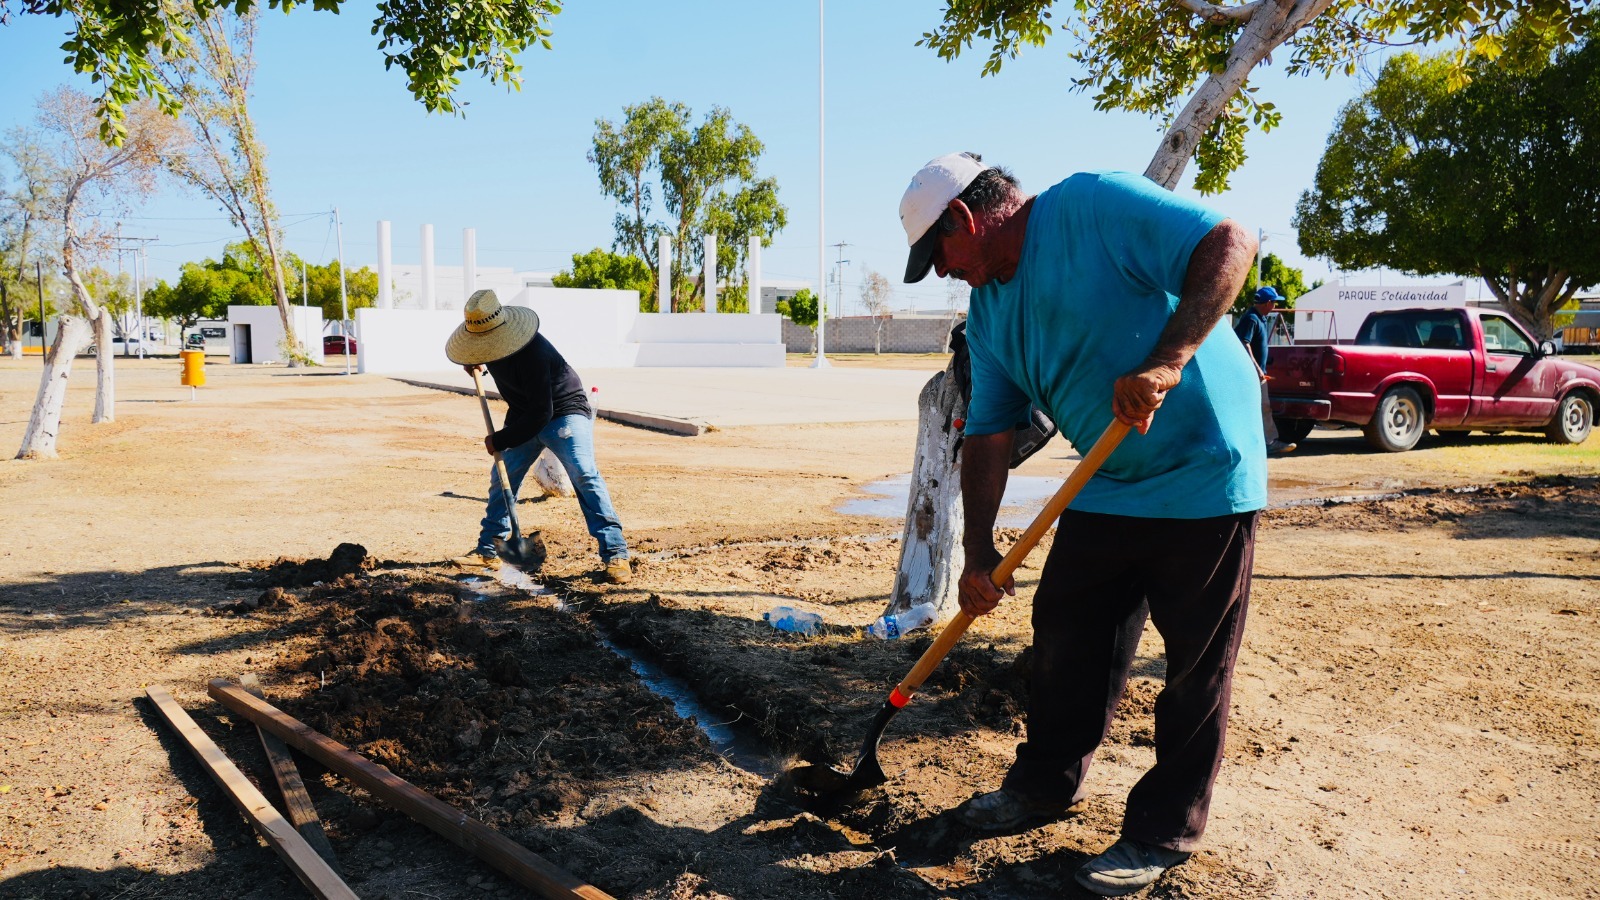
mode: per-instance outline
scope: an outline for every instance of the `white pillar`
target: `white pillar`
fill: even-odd
[[[388,220],[380,220],[377,224],[378,264],[378,294],[376,304],[379,309],[393,309],[392,282],[391,224]]]
[[[671,260],[671,254],[672,250],[670,237],[662,235],[658,237],[658,313],[672,313]]]
[[[464,285],[463,304],[476,290],[476,241],[474,228],[464,228],[462,242],[463,250],[463,273]]]
[[[436,310],[436,289],[434,267],[434,240],[433,225],[424,223],[421,227],[421,294],[422,308],[428,310]]]
[[[749,239],[747,266],[747,292],[748,312],[752,314],[758,314],[762,311],[761,292],[761,240],[759,235],[751,235]]]
[[[715,233],[708,233],[703,239],[703,266],[705,309],[706,313],[714,314],[718,312],[717,305],[717,263],[716,258],[717,238]]]

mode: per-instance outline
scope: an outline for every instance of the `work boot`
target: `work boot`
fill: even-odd
[[[495,553],[479,549],[458,557],[452,558],[449,562],[456,567],[464,569],[484,569],[490,571],[498,571],[503,563]]]
[[[1075,879],[1084,888],[1100,896],[1115,897],[1133,893],[1154,883],[1169,869],[1187,860],[1191,854],[1123,837],[1105,852],[1089,860],[1076,871]]]
[[[621,585],[629,583],[632,578],[632,572],[628,558],[624,557],[610,560],[605,564],[604,577],[609,583]]]
[[[1287,442],[1279,440],[1269,442],[1267,449],[1267,456],[1280,456],[1297,450],[1297,444],[1293,442]]]
[[[1040,801],[1005,788],[1001,789],[972,798],[958,807],[955,813],[956,820],[966,826],[980,831],[995,832],[1009,831],[1025,824],[1041,824],[1081,812],[1081,806],[1053,801]]]

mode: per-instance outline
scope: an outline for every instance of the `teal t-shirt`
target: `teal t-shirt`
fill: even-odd
[[[1141,176],[1124,173],[1080,173],[1037,196],[1030,214],[1019,268],[1009,283],[992,282],[972,292],[967,333],[972,365],[972,394],[964,432],[971,435],[1000,433],[1026,421],[1030,403],[1048,412],[1074,447],[1085,453],[1110,422],[1113,381],[1145,361],[1176,306],[1194,247],[1224,216],[1168,192]],[[1242,345],[1226,326],[1214,329],[1184,369],[1180,384],[1168,393],[1147,435],[1132,432],[1070,505],[1080,511],[1140,517],[1194,519],[1258,510],[1266,504],[1266,465],[1258,377]]]

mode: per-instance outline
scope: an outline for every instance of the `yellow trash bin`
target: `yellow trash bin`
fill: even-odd
[[[204,350],[184,350],[180,352],[182,363],[181,384],[186,386],[197,387],[206,385]]]

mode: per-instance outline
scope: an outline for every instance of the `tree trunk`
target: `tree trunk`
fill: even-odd
[[[967,400],[953,358],[949,368],[930,379],[920,394],[918,435],[896,581],[886,614],[897,613],[924,602],[934,603],[940,620],[953,614],[958,604],[958,581],[964,566],[962,535],[964,524],[958,452],[962,437],[953,424],[966,408]]]
[[[89,344],[92,335],[90,326],[84,319],[74,316],[61,316],[58,321],[58,332],[46,359],[40,385],[20,449],[16,455],[16,459],[43,459],[57,457],[56,445],[71,367],[76,355]]]
[[[1290,27],[1311,20],[1291,2],[1278,0],[1259,6],[1231,48],[1224,70],[1211,74],[1191,98],[1163,136],[1158,150],[1145,171],[1145,177],[1169,190],[1176,188],[1201,139],[1245,83],[1251,71],[1294,31]],[[1319,0],[1310,6],[1326,8],[1327,0]],[[1290,13],[1296,13],[1293,22]]]
[[[532,469],[534,479],[544,496],[569,497],[577,496],[566,470],[547,447],[538,456]]]
[[[101,306],[93,324],[96,349],[97,388],[92,423],[115,421],[115,393],[113,333],[110,310]]]

